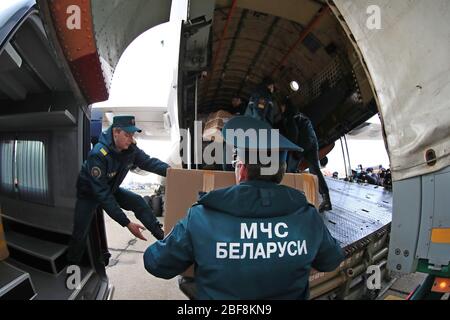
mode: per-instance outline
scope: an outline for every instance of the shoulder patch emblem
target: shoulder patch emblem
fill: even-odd
[[[102,173],[99,167],[92,167],[91,171],[91,175],[96,178],[99,178],[100,177]]]
[[[100,151],[105,157],[108,153],[107,152],[104,148],[103,148],[101,148]]]

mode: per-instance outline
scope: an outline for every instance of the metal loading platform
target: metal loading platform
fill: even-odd
[[[326,225],[335,239],[339,241],[341,247],[345,249],[347,253],[350,253],[359,247],[367,238],[375,233],[381,232],[389,226],[392,220],[392,192],[378,186],[370,185],[364,185],[326,178],[330,191],[330,196],[332,200],[333,210],[325,212],[323,217]]]
[[[346,259],[337,270],[330,273],[324,273],[313,270],[310,276],[310,299],[321,298],[355,299],[364,297],[371,298],[376,298],[377,292],[368,290],[365,281],[367,277],[366,271],[369,266],[377,266],[382,273],[382,278],[386,278],[386,262],[388,251],[390,225],[392,220],[392,192],[379,186],[364,184],[353,183],[335,179],[326,178],[332,202],[333,210],[325,212],[322,217],[328,229],[344,250],[346,255]]]

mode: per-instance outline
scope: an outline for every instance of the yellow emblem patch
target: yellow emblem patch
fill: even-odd
[[[100,152],[105,156],[108,154],[107,151],[102,148],[101,147]]]

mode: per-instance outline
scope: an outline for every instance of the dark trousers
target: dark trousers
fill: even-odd
[[[75,208],[74,223],[71,242],[70,240],[67,258],[69,264],[79,264],[85,251],[87,238],[90,230],[90,226],[95,213],[95,211],[100,204],[94,199],[80,197],[77,200]],[[122,208],[134,212],[137,219],[149,230],[153,228],[157,220],[149,206],[141,196],[120,187],[114,194],[115,199]]]
[[[294,155],[293,153],[289,153],[288,157],[287,172],[289,173],[293,173],[298,171],[299,164],[304,160],[307,162],[309,169],[310,173],[316,175],[318,178],[319,190],[320,194],[325,195],[323,194],[329,195],[329,190],[323,175],[320,169],[320,166],[318,152],[317,150],[311,150],[304,153],[297,153]]]

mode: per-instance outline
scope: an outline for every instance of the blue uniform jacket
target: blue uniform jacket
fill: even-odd
[[[132,144],[129,149],[121,152],[116,151],[113,141],[111,127],[100,136],[99,141],[89,153],[88,157],[82,166],[77,183],[77,197],[92,198],[97,200],[109,216],[123,226],[128,225],[130,221],[120,207],[113,195],[117,190],[131,168],[136,167],[162,176],[166,176],[166,171],[169,165],[155,158],[150,157],[140,149],[136,145]]]
[[[314,207],[308,203],[303,193],[290,187],[262,181],[250,181],[231,187],[210,192],[203,196],[188,212],[187,216],[178,222],[166,238],[151,245],[144,254],[144,262],[146,270],[157,277],[169,279],[185,271],[190,265],[194,264],[197,289],[197,299],[307,299],[309,295],[309,276],[311,267],[323,272],[328,272],[337,268],[343,260],[343,253],[339,245],[331,235]]]
[[[245,112],[245,116],[249,116],[265,122],[272,126],[274,125],[275,115],[275,108],[271,92],[264,86],[260,86],[251,96]]]

